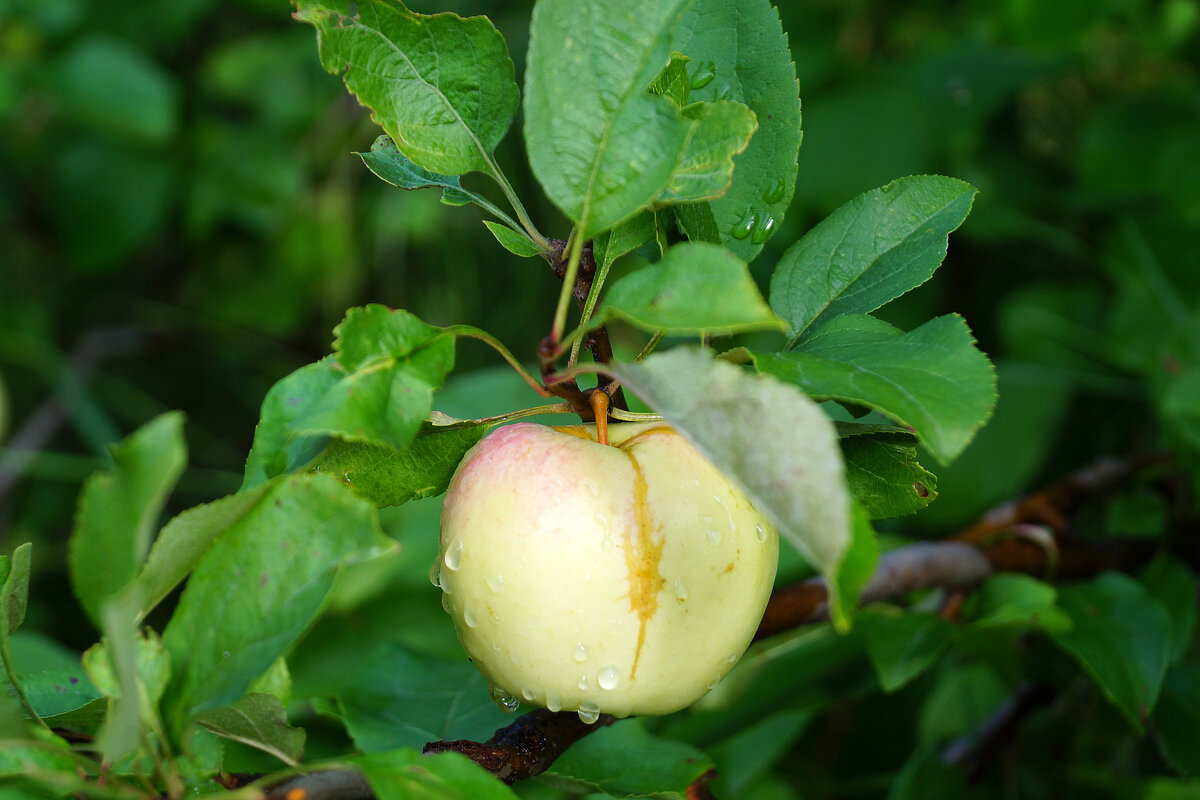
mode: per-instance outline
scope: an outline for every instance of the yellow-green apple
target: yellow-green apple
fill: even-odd
[[[688,706],[709,690],[735,663],[753,637],[772,587],[779,555],[777,531],[744,495],[682,436],[664,423],[620,424],[609,427],[609,444],[599,444],[593,424],[554,428],[524,423],[496,429],[464,457],[449,486],[442,516],[439,555],[431,577],[442,589],[462,646],[491,685],[497,701],[513,709],[520,698],[552,710],[576,710],[586,722],[605,712],[616,716],[662,714]]]

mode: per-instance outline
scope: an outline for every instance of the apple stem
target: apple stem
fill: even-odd
[[[592,391],[589,397],[589,401],[595,421],[597,434],[598,444],[609,445],[607,422],[609,407],[609,395],[600,388]]]

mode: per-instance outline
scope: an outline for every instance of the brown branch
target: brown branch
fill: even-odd
[[[611,724],[615,718],[603,714],[592,724],[583,723],[575,712],[555,712],[539,709],[521,716],[512,725],[499,729],[487,743],[481,743],[465,740],[431,742],[422,749],[425,754],[453,751],[467,756],[507,783],[525,779],[541,774],[568,748],[577,741],[600,728]]]
[[[269,789],[265,794],[263,800],[372,800],[375,796],[365,776],[356,769],[322,771],[296,777]]]

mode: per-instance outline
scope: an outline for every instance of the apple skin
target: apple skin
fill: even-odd
[[[598,444],[593,424],[554,428],[521,422],[492,432],[465,456],[452,479],[443,506],[439,554],[431,577],[440,586],[463,648],[490,683],[499,703],[515,708],[517,698],[553,710],[576,710],[588,722],[601,712],[616,716],[665,714],[681,709],[701,697],[729,671],[751,641],[771,591],[778,562],[778,538],[774,526],[688,441],[664,423],[610,425],[608,445]]]

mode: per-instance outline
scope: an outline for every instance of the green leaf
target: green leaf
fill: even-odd
[[[534,7],[527,64],[525,107],[525,136],[531,167],[551,200],[579,225],[578,235],[585,239],[616,225],[653,202],[669,185],[677,171],[687,172],[697,152],[689,153],[689,141],[697,135],[714,146],[735,112],[700,113],[701,120],[688,116],[667,97],[649,94],[648,89],[670,61],[669,30],[692,0],[638,0],[618,5],[595,0],[543,0]],[[724,144],[699,160],[718,165],[714,178],[687,189],[704,191],[700,197],[671,197],[672,200],[708,198],[715,184],[728,182],[722,175],[729,157],[746,146],[744,141]],[[747,111],[741,113],[740,129],[744,131]]]
[[[797,174],[797,155],[802,135],[798,83],[792,57],[777,11],[768,0],[696,0],[671,32],[671,47],[690,57],[690,100],[744,102],[757,118],[758,128],[745,150],[735,157],[732,183],[722,196],[679,215],[692,241],[717,241],[749,263],[784,216],[792,198]]]
[[[247,459],[246,472],[241,491],[257,487],[276,477],[300,468],[318,454],[325,445],[325,437],[301,436],[297,434],[299,423],[316,408],[320,400],[334,387],[341,376],[331,356],[300,368],[280,380],[269,390],[262,403],[259,422],[255,430],[252,447]]]
[[[834,320],[806,339],[799,349],[781,354],[754,354],[759,370],[800,386],[810,397],[848,402],[873,408],[912,428],[932,454],[944,464],[957,456],[989,416],[996,397],[994,369],[977,347],[963,319],[954,314],[938,317],[907,333],[870,316],[848,315]]]
[[[770,305],[790,324],[790,345],[842,314],[866,314],[925,282],[941,264],[948,249],[948,235],[962,223],[971,208],[976,189],[959,180],[937,176],[911,176],[863,194],[828,216],[785,252],[771,280]]]
[[[403,449],[413,440],[432,410],[432,395],[454,364],[454,340],[437,327],[429,326],[408,312],[374,305],[349,310],[343,322],[335,329],[334,357],[300,368],[276,384],[265,397],[242,489],[256,487],[273,477],[291,472],[310,463],[327,445],[326,437]]]
[[[1165,759],[1176,769],[1185,774],[1200,777],[1200,750],[1196,746],[1196,731],[1200,729],[1200,664],[1191,663],[1176,666],[1166,676],[1159,701],[1155,708],[1152,719],[1156,742]]]
[[[172,695],[167,699],[175,711],[177,724],[194,712],[233,703],[288,648],[315,617],[330,590],[339,566],[395,546],[380,533],[374,509],[330,476],[300,475],[276,479],[260,496],[257,503],[220,534],[199,561],[162,638],[173,662]]]
[[[168,495],[186,466],[186,446],[183,436],[183,414],[173,412],[161,416],[143,426],[112,449],[113,469],[91,476],[84,486],[68,551],[72,584],[79,601],[94,623],[99,624],[103,604],[131,581],[139,571],[150,547],[152,537]]]
[[[356,746],[364,752],[379,752],[401,747],[419,748],[429,741],[467,738],[485,741],[494,730],[510,723],[514,717],[500,710],[491,698],[487,682],[473,665],[462,659],[452,661],[415,652],[389,641],[373,653],[368,663],[358,665],[338,695],[343,721]]]
[[[1172,662],[1179,661],[1188,650],[1196,633],[1198,588],[1195,574],[1182,562],[1162,553],[1151,562],[1141,576],[1143,587],[1159,601],[1167,612],[1171,635],[1170,653]]]
[[[434,800],[517,800],[517,796],[508,786],[474,762],[459,753],[449,752],[426,756],[414,749],[403,749],[356,758],[353,763],[361,769],[378,800],[412,800],[416,798]]]
[[[423,169],[451,176],[473,171],[495,173],[492,152],[509,128],[519,100],[513,65],[502,36],[485,16],[463,18],[451,13],[424,15],[411,12],[398,0],[360,0],[356,3],[297,0],[297,18],[316,27],[322,66],[334,75],[343,73],[346,86],[371,113],[406,156]],[[357,14],[349,14],[351,5],[357,5]]]
[[[305,732],[288,724],[286,714],[279,698],[271,694],[249,693],[232,705],[202,712],[196,716],[195,721],[217,736],[239,742],[272,755],[290,766],[297,766],[303,753],[305,738]]]
[[[673,333],[707,333],[718,335],[751,330],[780,330],[783,326],[762,297],[745,263],[719,245],[685,242],[671,247],[661,261],[625,276],[609,287],[603,303],[589,326],[596,327],[620,317],[640,328],[651,331],[662,330]]]
[[[31,566],[32,543],[27,542],[18,546],[11,557],[4,556],[0,565],[0,633],[7,647],[7,638],[17,631],[24,619],[27,608]]]
[[[722,238],[710,203],[678,204],[672,207],[676,217],[690,241],[722,244]],[[740,254],[746,247],[736,247],[731,249]],[[749,243],[749,239],[737,240],[730,240]]]
[[[1072,625],[1071,618],[1056,604],[1058,592],[1053,586],[1029,576],[1013,573],[1000,573],[988,577],[971,598],[974,607],[972,628],[979,629],[1014,626],[1032,626],[1047,631],[1068,631]]]
[[[433,187],[442,188],[443,202],[453,205],[460,205],[466,202],[473,202],[490,209],[490,203],[479,195],[463,188],[458,176],[444,175],[426,170],[418,166],[402,153],[389,135],[380,135],[373,143],[369,152],[357,154],[371,172],[384,181],[400,189],[409,190]]]
[[[1059,592],[1059,605],[1072,620],[1070,630],[1050,632],[1054,641],[1077,661],[1091,677],[1105,697],[1120,710],[1139,733],[1143,731],[1144,722],[1154,707],[1165,675],[1171,642],[1170,624],[1162,605],[1137,582],[1119,573],[1105,573],[1088,583],[1064,587]]]
[[[846,481],[852,495],[865,508],[872,520],[908,515],[924,508],[937,497],[937,477],[917,463],[917,437],[906,429],[888,426],[840,422],[836,424],[846,468]]]
[[[867,651],[884,692],[893,692],[903,687],[933,665],[949,645],[955,631],[954,626],[936,614],[920,612],[894,612],[876,611],[871,613],[867,630]]]
[[[21,675],[20,680],[25,696],[39,717],[51,724],[50,720],[62,719],[94,703],[101,695],[87,677],[81,666],[68,670],[51,670]],[[102,710],[98,718],[103,719]]]
[[[620,257],[636,249],[655,237],[655,215],[651,212],[642,212],[609,230],[596,236],[594,240],[594,253],[595,259],[600,268],[606,270]]]
[[[813,711],[805,709],[784,711],[773,714],[713,746],[708,747],[720,776],[717,797],[745,797],[747,789],[775,763],[787,753],[795,740],[805,731],[815,716]]]
[[[835,575],[851,541],[850,503],[844,480],[844,467],[832,422],[817,405],[791,386],[714,359],[710,351],[696,348],[679,348],[651,356],[639,364],[611,364],[612,372],[630,389],[669,422],[747,494],[752,503],[772,520],[783,537],[793,544],[808,561],[828,577]]]
[[[402,504],[411,500],[435,496],[444,492],[457,466],[467,451],[483,437],[487,429],[481,425],[443,430],[430,426],[422,430],[407,448],[400,450],[382,446],[338,441],[332,441],[316,460],[312,469],[342,478],[357,494],[380,508]]]
[[[688,58],[679,52],[672,52],[667,64],[651,84],[649,88],[650,93],[667,97],[679,108],[689,105],[690,79],[687,68]]]
[[[151,550],[144,567],[132,587],[139,605],[139,616],[143,617],[169,594],[191,572],[217,536],[233,527],[255,511],[268,489],[263,485],[185,511],[175,517],[162,529]]]
[[[683,796],[692,782],[713,767],[712,761],[703,753],[690,745],[656,736],[646,731],[644,723],[638,719],[630,719],[592,733],[574,745],[551,765],[546,774],[556,783],[563,784],[575,790],[598,791],[611,796],[643,796],[673,793]]]
[[[833,599],[830,605],[834,625],[843,633],[849,629],[851,617],[858,604],[860,592],[873,575],[880,556],[878,540],[867,511],[859,502],[851,501],[851,542],[833,580],[828,583]]]
[[[682,109],[684,116],[696,122],[667,184],[657,195],[654,204],[688,203],[717,198],[724,194],[732,182],[735,156],[745,150],[757,127],[755,115],[741,102],[717,101],[710,103],[696,103]]]
[[[482,222],[492,234],[499,244],[511,253],[520,257],[526,258],[540,255],[542,251],[529,237],[524,234],[514,230],[506,225],[486,220]]]

